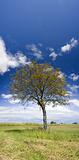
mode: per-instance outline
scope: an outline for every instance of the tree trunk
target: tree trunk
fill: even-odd
[[[43,114],[43,125],[45,130],[47,130],[47,117],[45,108],[46,107],[42,108]]]

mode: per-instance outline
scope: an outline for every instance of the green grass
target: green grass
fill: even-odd
[[[49,125],[47,131],[44,131],[41,126],[42,125],[34,124],[0,124],[0,160],[79,160],[79,125]]]

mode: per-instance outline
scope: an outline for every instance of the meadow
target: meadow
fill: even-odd
[[[41,125],[37,124],[9,124],[5,123],[7,124],[0,124],[0,160],[79,160],[79,125],[77,124],[70,125],[64,124],[49,125],[47,131],[44,131]]]

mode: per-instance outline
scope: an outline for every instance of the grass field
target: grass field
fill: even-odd
[[[53,125],[49,126],[47,131],[43,131],[43,130],[41,127],[41,125],[35,124],[0,124],[0,160],[79,160],[79,125]]]

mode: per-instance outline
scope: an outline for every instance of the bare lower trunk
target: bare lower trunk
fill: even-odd
[[[47,117],[45,108],[46,107],[42,108],[43,114],[43,125],[45,130],[47,130]]]

